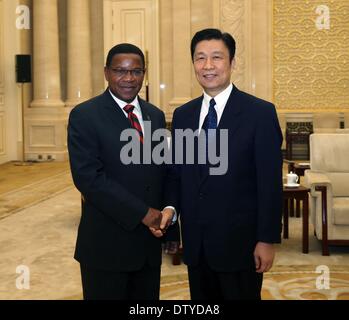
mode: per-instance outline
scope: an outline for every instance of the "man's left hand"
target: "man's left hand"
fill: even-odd
[[[275,255],[275,250],[274,245],[270,243],[258,242],[255,248],[254,255],[256,270],[257,273],[261,273],[269,271],[273,264],[273,262]]]

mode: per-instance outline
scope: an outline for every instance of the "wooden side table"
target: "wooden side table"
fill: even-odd
[[[301,183],[301,177],[304,176],[305,169],[306,170],[310,169],[310,163],[298,163],[294,161],[284,159],[284,162],[288,164],[288,173],[292,172],[298,175],[299,179],[298,183]],[[300,201],[296,200],[296,217],[300,217]],[[293,217],[294,215],[294,203],[291,199],[290,202],[290,216]]]
[[[296,187],[287,187],[283,186],[283,198],[284,202],[283,219],[283,238],[288,240],[288,221],[289,213],[288,206],[289,200],[293,201],[294,200],[303,202],[302,228],[302,253],[309,253],[309,203],[308,194],[310,191],[310,189],[302,186]]]

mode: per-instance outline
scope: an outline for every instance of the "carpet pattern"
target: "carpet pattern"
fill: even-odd
[[[78,263],[73,259],[77,230],[80,217],[80,194],[73,186],[69,170],[61,170],[45,175],[41,172],[35,180],[32,174],[27,182],[6,191],[4,185],[0,195],[0,299],[38,300],[47,299],[69,300],[82,299],[80,272]],[[331,256],[325,257],[321,255],[321,246],[310,230],[310,254],[301,254],[301,219],[290,218],[290,238],[276,246],[277,253],[273,269],[264,275],[262,298],[266,300],[299,300],[303,299],[316,300],[349,300],[349,248],[331,248]],[[162,300],[186,300],[190,299],[187,273],[185,265],[173,266],[171,257],[164,254],[163,259],[160,295]],[[30,270],[30,290],[19,290],[15,285],[18,274],[15,267],[25,264]],[[319,265],[329,266],[329,288],[317,289],[316,285],[321,274],[315,272]],[[8,181],[12,180],[2,173],[1,181]],[[18,169],[11,168],[11,175]],[[21,172],[16,173],[20,179]]]
[[[262,295],[263,299],[268,300],[349,300],[349,269],[342,266],[328,266],[329,270],[328,279],[326,281],[324,273],[316,273],[316,266],[278,266],[273,270],[265,274]]]
[[[276,266],[269,272],[264,274],[264,278],[262,292],[262,300],[349,300],[349,269],[342,266],[329,266],[330,273],[329,276],[328,288],[321,288],[317,289],[317,283],[324,286],[324,281],[320,278],[322,274],[316,273],[316,266],[303,265],[305,266]],[[160,295],[161,299],[166,300],[190,300],[188,277],[186,273],[174,275],[162,276]]]
[[[10,215],[49,198],[53,197],[73,187],[72,184],[71,175],[69,171],[65,171],[65,172],[31,183],[12,191],[6,193],[0,194],[0,220]]]

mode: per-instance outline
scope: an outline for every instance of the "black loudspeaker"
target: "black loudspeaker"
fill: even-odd
[[[16,55],[16,82],[19,83],[27,83],[31,82],[31,56],[29,55]]]

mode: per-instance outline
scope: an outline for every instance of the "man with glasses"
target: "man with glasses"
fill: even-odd
[[[109,51],[104,72],[108,87],[104,93],[75,107],[70,114],[68,130],[68,145],[71,169],[74,183],[82,195],[82,215],[79,227],[74,259],[80,262],[84,299],[134,299],[138,300],[159,299],[161,252],[161,240],[151,233],[155,230],[165,230],[172,221],[174,213],[171,207],[163,210],[162,195],[165,167],[153,164],[124,165],[119,154],[126,143],[119,138],[125,129],[134,129],[139,139],[141,151],[145,139],[151,139],[151,134],[144,131],[144,121],[151,121],[152,132],[165,126],[164,113],[156,107],[140,98],[138,94],[142,87],[145,71],[145,61],[143,53],[139,48],[131,44],[118,44]],[[152,143],[153,148],[157,145]]]

